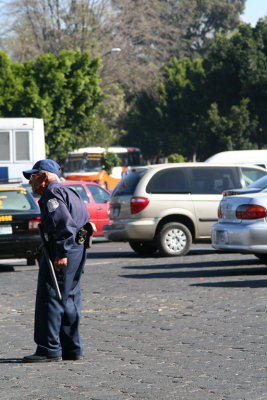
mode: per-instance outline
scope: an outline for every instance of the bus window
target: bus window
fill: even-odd
[[[9,161],[11,160],[10,151],[10,133],[7,131],[3,131],[1,132],[0,133],[0,160],[5,161]]]
[[[30,159],[30,152],[29,135],[29,131],[15,131],[15,147],[16,155],[15,160],[18,161],[26,160],[29,161]]]
[[[119,157],[121,161],[120,166],[126,166],[124,167],[132,166],[136,166],[140,165],[140,153],[138,152],[128,152],[126,153],[117,153],[115,154]]]
[[[101,154],[87,154],[87,157],[85,161],[84,159],[84,169],[86,172],[95,171],[100,171],[102,170],[101,159]]]

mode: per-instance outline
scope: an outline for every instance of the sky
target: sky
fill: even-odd
[[[254,27],[257,22],[259,18],[264,18],[267,14],[267,0],[246,0],[245,12],[242,16],[241,14],[241,18],[244,22],[249,23]]]

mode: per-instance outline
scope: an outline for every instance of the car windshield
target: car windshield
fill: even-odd
[[[31,210],[32,206],[29,200],[24,192],[20,190],[1,190],[0,193],[0,213],[7,210],[10,211],[22,211]]]
[[[248,188],[257,188],[262,190],[266,188],[267,188],[267,175],[266,175],[261,178],[257,180],[248,186]]]
[[[26,188],[29,193],[36,199],[39,199],[40,197],[40,195],[38,194],[36,194],[32,192],[32,188],[30,184],[22,184],[22,186]]]

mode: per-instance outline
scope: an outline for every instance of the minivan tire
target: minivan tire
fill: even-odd
[[[192,242],[192,237],[191,233],[188,228],[184,225],[180,223],[175,222],[171,222],[162,226],[160,230],[157,235],[158,248],[161,255],[164,256],[182,256],[187,254],[191,246]]]
[[[141,255],[147,256],[152,255],[157,251],[157,244],[156,246],[155,242],[147,241],[129,241],[129,244],[132,249],[137,253]]]

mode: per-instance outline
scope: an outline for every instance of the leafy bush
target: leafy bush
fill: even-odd
[[[168,163],[180,163],[185,161],[183,156],[177,153],[174,153],[168,156]]]
[[[118,156],[115,153],[106,151],[106,152],[103,153],[101,157],[101,164],[103,165],[103,169],[109,174],[111,174],[112,170],[112,168],[120,165],[120,160]]]

